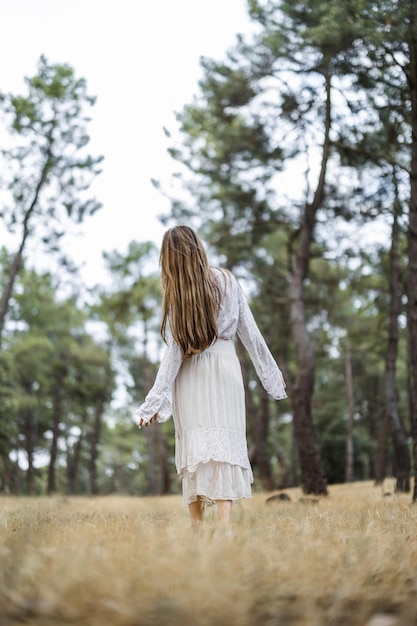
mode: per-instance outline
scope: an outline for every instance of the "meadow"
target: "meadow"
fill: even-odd
[[[208,507],[205,526],[197,531],[190,528],[187,511],[180,496],[139,498],[112,496],[104,497],[0,498],[0,625],[81,626],[306,626],[405,626],[417,624],[417,505],[411,504],[411,494],[399,495],[392,493],[392,484],[383,486],[385,491],[369,482],[330,486],[329,497],[301,502],[301,489],[285,490],[291,500],[265,503],[270,494],[255,493],[252,500],[236,504],[233,511],[232,537],[225,535],[217,529],[215,507]]]

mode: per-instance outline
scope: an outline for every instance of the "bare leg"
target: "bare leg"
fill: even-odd
[[[231,522],[232,500],[217,500],[218,518],[219,525],[226,526]]]
[[[192,525],[193,527],[197,527],[201,525],[203,521],[203,519],[205,504],[203,499],[198,497],[197,501],[192,502],[189,506],[189,511],[191,519]]]

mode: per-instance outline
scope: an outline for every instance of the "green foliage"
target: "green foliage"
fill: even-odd
[[[37,274],[33,269],[22,272],[12,307],[10,329],[0,359],[1,376],[0,399],[0,484],[4,490],[17,491],[17,467],[10,460],[24,456],[35,465],[36,489],[45,488],[45,471],[41,469],[50,456],[54,429],[57,440],[57,465],[58,483],[64,490],[69,483],[59,468],[67,464],[67,471],[78,454],[79,460],[74,479],[80,492],[87,490],[90,467],[90,449],[98,407],[109,405],[114,389],[114,374],[107,349],[99,344],[85,331],[86,316],[78,307],[76,298],[58,299],[56,282],[49,273]]]
[[[8,488],[8,477],[10,462],[9,455],[12,449],[16,428],[15,418],[17,414],[18,406],[18,391],[16,382],[13,377],[11,360],[10,355],[4,352],[0,352],[0,491]]]
[[[146,267],[154,268],[157,264],[155,245],[150,242],[142,243],[132,241],[129,245],[127,254],[123,255],[116,251],[104,254],[107,265],[117,287],[109,293],[100,293],[101,304],[93,308],[93,312],[108,323],[114,337],[121,341],[123,332],[138,319],[138,313],[140,318],[146,325],[155,315],[155,311],[161,300],[161,291],[159,278],[154,272],[147,274]]]
[[[4,223],[14,231],[17,224],[21,224],[32,203],[36,203],[36,217],[30,219],[48,226],[48,234],[42,233],[50,243],[56,243],[62,229],[62,211],[76,221],[81,221],[87,215],[94,213],[101,206],[98,202],[84,196],[91,181],[100,171],[98,167],[103,157],[91,157],[84,150],[89,140],[85,127],[89,120],[84,110],[96,101],[86,93],[86,80],[76,78],[73,69],[67,65],[49,65],[45,57],[40,57],[36,76],[26,79],[27,94],[17,96],[9,94],[4,95],[2,105],[4,122],[9,125],[9,131],[15,136],[11,148],[2,150],[1,155],[3,163],[3,183],[10,192],[11,201],[3,215]]]
[[[86,127],[89,120],[84,111],[94,103],[94,99],[87,95],[85,80],[76,78],[73,69],[66,65],[49,65],[45,57],[40,57],[36,76],[26,79],[27,95],[3,94],[0,103],[0,115],[8,135],[0,152],[1,188],[4,204],[0,209],[0,218],[5,226],[17,239],[17,247],[8,271],[4,273],[2,295],[0,301],[0,342],[4,336],[5,325],[14,288],[22,262],[28,238],[32,238],[49,253],[60,253],[60,240],[71,222],[81,223],[85,217],[97,212],[101,205],[93,198],[89,197],[87,191],[93,179],[99,172],[99,167],[102,157],[93,157],[85,151],[89,140]],[[68,270],[74,271],[73,263],[61,255],[60,265]]]
[[[346,339],[351,346],[353,367],[355,474],[359,478],[371,475],[378,429],[384,412],[384,382],[388,332],[388,256],[365,237],[361,240],[361,227],[374,219],[375,228],[390,225],[393,208],[398,200],[405,206],[409,196],[410,126],[407,81],[407,46],[409,17],[404,3],[308,0],[302,3],[249,0],[248,10],[257,27],[251,42],[240,37],[223,63],[204,59],[200,92],[178,117],[182,141],[171,148],[171,155],[189,171],[180,177],[191,200],[173,201],[172,222],[187,221],[197,227],[221,262],[247,280],[255,316],[278,362],[284,367],[290,395],[298,370],[291,338],[289,288],[303,209],[312,199],[320,157],[325,97],[325,77],[330,77],[331,103],[331,145],[323,206],[319,209],[309,261],[309,276],[304,285],[305,320],[316,357],[316,388],[314,400],[314,421],[331,481],[344,479],[347,400],[344,359]],[[399,408],[407,429],[406,382],[405,333],[401,331],[398,370]],[[292,457],[291,440],[280,437],[271,426],[270,450],[283,447],[288,464]],[[256,382],[253,378],[249,392],[256,394]],[[406,257],[402,238],[402,264]]]
[[[412,32],[411,4],[392,0],[305,1],[248,0],[248,10],[257,27],[251,42],[240,36],[223,62],[203,58],[199,95],[177,115],[181,139],[169,148],[172,156],[182,165],[178,178],[188,193],[187,200],[173,199],[171,214],[164,223],[186,222],[199,229],[215,262],[234,270],[250,297],[255,317],[287,379],[291,396],[298,366],[291,331],[289,288],[304,207],[313,199],[322,144],[326,79],[331,80],[331,144],[324,198],[310,248],[308,279],[304,282],[305,321],[315,356],[314,422],[329,482],[344,481],[346,460],[347,397],[345,363],[347,341],[350,345],[354,398],[354,472],[356,480],[373,476],[378,439],[385,408],[384,382],[389,320],[389,258],[386,245],[370,244],[369,223],[389,231],[394,206],[400,205],[400,265],[404,272],[411,136],[409,43]],[[9,323],[0,362],[0,488],[10,489],[17,471],[11,453],[30,453],[24,430],[36,419],[36,449],[46,457],[52,452],[52,415],[58,412],[57,483],[60,489],[83,493],[88,489],[95,415],[101,402],[108,408],[115,386],[115,366],[127,392],[125,406],[109,411],[100,435],[99,482],[102,492],[147,493],[151,445],[132,424],[130,402],[140,403],[153,381],[160,356],[159,328],[161,296],[156,247],[149,242],[131,242],[125,254],[114,251],[104,254],[114,285],[97,293],[94,305],[88,309],[74,298],[58,299],[59,281],[53,276],[23,270],[8,310]],[[2,151],[2,182],[9,195],[0,217],[11,232],[37,237],[48,250],[57,251],[69,219],[79,221],[99,208],[99,203],[87,196],[88,185],[99,170],[101,159],[88,155],[87,110],[95,101],[68,65],[51,65],[41,57],[36,76],[26,80],[26,95],[0,95],[0,109],[11,138]],[[297,480],[290,402],[271,405],[267,443],[276,482]],[[410,436],[405,309],[400,314],[397,372],[398,412],[406,434]],[[174,475],[174,434],[172,421],[162,426],[162,441],[168,452],[170,474]],[[88,317],[105,327],[106,345],[101,345],[85,330]],[[258,384],[252,370],[248,390],[258,415],[262,411]],[[5,285],[14,258],[5,250],[1,257],[0,277]],[[47,488],[46,469],[37,468],[37,489]]]

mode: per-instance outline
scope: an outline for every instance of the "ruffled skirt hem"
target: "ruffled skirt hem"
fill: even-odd
[[[185,469],[182,473],[182,487],[184,502],[187,506],[199,498],[211,500],[229,500],[236,501],[240,499],[248,499],[252,497],[251,486],[253,479],[252,470],[227,463],[212,461],[205,463],[200,463],[192,474]]]

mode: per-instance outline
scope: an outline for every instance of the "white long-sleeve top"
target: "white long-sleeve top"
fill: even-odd
[[[283,399],[287,397],[283,376],[270,351],[257,325],[244,294],[239,284],[232,274],[223,272],[217,268],[211,268],[220,286],[222,297],[217,319],[218,338],[226,340],[234,340],[237,335],[247,350],[255,367],[256,372],[263,386],[269,395],[275,399]],[[147,395],[143,404],[139,406],[135,415],[138,422],[141,418],[146,424],[157,413],[159,422],[165,422],[172,414],[172,387],[183,360],[183,354],[181,348],[171,337],[166,348],[153,386]]]

